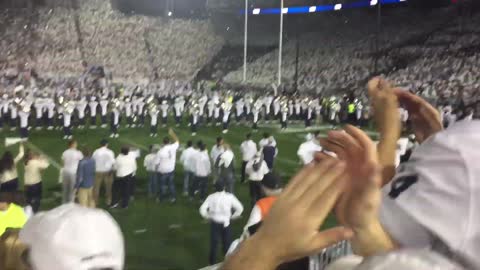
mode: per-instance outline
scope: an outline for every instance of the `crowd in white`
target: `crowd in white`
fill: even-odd
[[[79,8],[56,7],[51,9],[37,8],[33,14],[27,10],[5,11],[0,14],[0,32],[2,36],[0,43],[0,70],[27,64],[48,77],[58,77],[77,76],[83,72],[81,62],[85,60],[88,64],[105,66],[111,73],[114,79],[123,82],[141,82],[151,80],[155,77],[166,79],[192,79],[195,75],[223,46],[223,39],[214,32],[208,20],[175,19],[169,20],[138,15],[126,15],[112,9],[108,1],[94,0],[79,1]]]

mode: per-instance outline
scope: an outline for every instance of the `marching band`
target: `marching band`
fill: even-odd
[[[11,94],[5,93],[0,96],[0,129],[7,123],[12,131],[19,127],[21,137],[28,137],[28,131],[33,127],[37,129],[64,129],[64,139],[72,138],[72,129],[83,129],[87,127],[94,129],[98,126],[106,128],[110,117],[111,138],[119,137],[120,124],[127,128],[143,127],[148,118],[151,138],[157,136],[159,122],[166,128],[170,114],[173,118],[176,126],[187,123],[194,137],[200,127],[208,125],[222,126],[223,133],[227,133],[231,122],[242,123],[251,126],[254,131],[258,129],[258,122],[277,123],[285,130],[289,122],[296,121],[303,122],[307,128],[318,122],[327,122],[334,125],[350,117],[342,117],[343,108],[357,108],[354,113],[357,121],[365,118],[368,112],[368,105],[358,99],[348,101],[347,97],[326,97],[301,95],[275,95],[271,93],[262,94],[251,92],[216,91],[204,90],[192,91],[190,86],[181,87],[173,93],[136,86],[130,89],[120,87],[115,90],[86,91],[73,88],[57,91],[51,88],[40,89],[17,86]]]

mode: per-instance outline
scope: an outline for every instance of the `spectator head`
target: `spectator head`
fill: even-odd
[[[6,151],[0,160],[0,174],[1,174],[6,171],[13,169],[14,165],[15,166],[14,162],[14,158],[12,152],[8,151]]]
[[[10,204],[13,203],[14,199],[14,193],[12,192],[0,192],[0,211],[6,211],[9,207]]]
[[[264,134],[263,132],[263,137],[264,139],[268,139],[270,136],[271,135],[267,132],[265,132]]]
[[[198,147],[200,151],[205,151],[206,149],[206,145],[202,143],[201,144],[200,143]]]
[[[317,139],[320,135],[320,131],[315,131],[313,135],[315,136],[312,138]]]
[[[100,145],[103,147],[108,147],[108,140],[104,139],[103,138],[100,142]]]
[[[120,151],[121,154],[124,155],[128,155],[130,150],[131,149],[127,146],[122,146],[121,150]]]
[[[203,145],[204,145],[203,141],[201,140],[197,141],[197,142],[196,146],[197,144],[197,148],[199,148]]]
[[[120,228],[113,218],[104,210],[86,208],[73,204],[66,204],[47,212],[37,214],[29,220],[20,233],[20,239],[27,247],[26,257],[33,270],[63,270],[82,269],[86,270],[97,269],[122,270],[124,266],[124,240]]]
[[[216,193],[217,192],[225,191],[225,187],[226,189],[224,181],[219,181],[221,180],[217,181],[216,181],[214,185]]]
[[[170,143],[170,138],[168,137],[164,137],[163,140],[163,144],[166,145]]]
[[[267,173],[269,174],[266,174],[261,182],[262,190],[264,195],[268,197],[271,196],[275,196],[279,195],[282,191],[282,189],[280,185],[280,178],[277,174],[271,173]]]
[[[188,148],[193,146],[193,142],[190,140],[188,141],[187,142],[187,148]]]
[[[87,147],[83,147],[82,152],[82,153],[84,156],[85,157],[91,157],[92,153],[90,149]]]
[[[68,147],[74,149],[76,149],[78,145],[76,140],[74,139],[70,140],[68,143]]]
[[[223,144],[224,142],[223,138],[221,137],[217,137],[216,142],[217,146],[219,146]]]
[[[249,140],[250,140],[252,135],[250,134],[252,133],[247,133],[246,135],[246,139]]]

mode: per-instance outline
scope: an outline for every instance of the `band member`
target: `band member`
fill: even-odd
[[[127,128],[133,127],[133,109],[131,99],[127,97],[128,98],[125,98],[124,106],[123,106],[125,111],[125,115],[127,122]],[[119,112],[120,114],[120,111]]]
[[[28,129],[29,131],[29,124],[30,108],[26,107],[23,107],[18,113],[20,120],[20,137],[23,138],[28,138],[29,134]]]
[[[158,107],[157,109],[156,105],[151,109],[149,110],[150,122],[150,137],[156,137],[157,135],[158,118],[159,112]]]
[[[207,121],[210,125],[212,123],[213,119],[213,113],[215,106],[214,100],[212,99],[210,99],[207,103]]]
[[[95,96],[92,96],[88,105],[89,105],[90,115],[90,128],[94,129],[97,127],[96,118],[98,103]]]
[[[111,130],[111,132],[110,138],[119,138],[118,129],[120,121],[120,106],[115,104],[112,110]]]
[[[47,116],[46,121],[47,130],[52,130],[54,127],[55,108],[56,106],[54,100],[51,98],[47,98],[45,107],[46,107],[47,112]]]
[[[108,96],[103,96],[99,103],[101,108],[101,116],[102,128],[108,127],[107,126],[107,120],[108,106],[109,102],[108,100]]]
[[[242,97],[240,99],[236,101],[235,105],[236,117],[236,121],[239,122],[241,121],[244,113],[244,108],[245,104]]]
[[[71,139],[73,138],[71,130],[72,115],[75,108],[73,104],[71,102],[67,102],[69,103],[65,104],[65,107],[63,111],[63,121],[64,139]]]
[[[88,105],[85,97],[83,97],[78,101],[76,103],[76,107],[78,114],[78,127],[82,129],[84,128],[86,123],[85,119],[85,115],[87,106]]]
[[[162,126],[165,127],[167,126],[168,120],[168,111],[169,105],[167,100],[165,98],[162,102],[162,104],[160,106],[162,117]]]
[[[46,104],[44,99],[40,97],[37,97],[34,103],[35,111],[35,129],[39,130],[41,129],[43,114],[44,109]]]
[[[194,107],[192,111],[191,120],[191,126],[192,136],[196,136],[197,132],[198,125],[199,119],[199,109],[198,107]]]

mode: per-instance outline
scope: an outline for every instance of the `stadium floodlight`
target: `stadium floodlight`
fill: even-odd
[[[342,4],[337,4],[334,6],[334,10],[341,10],[342,8]]]
[[[259,9],[261,8],[256,8],[254,9],[253,10],[253,15],[259,15],[261,10]]]
[[[287,14],[288,12],[288,8],[282,8],[282,12],[283,14]]]
[[[378,4],[378,0],[371,0],[370,2],[370,6],[374,6]]]
[[[310,6],[309,9],[310,14],[311,13],[316,12],[316,6]]]

